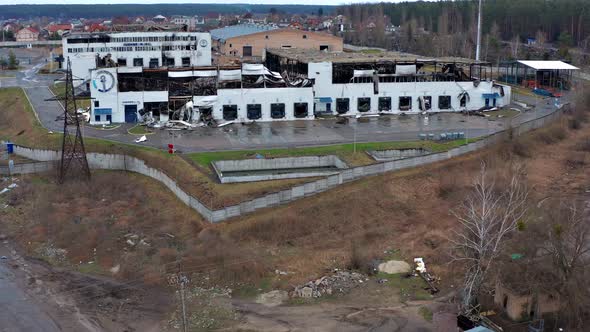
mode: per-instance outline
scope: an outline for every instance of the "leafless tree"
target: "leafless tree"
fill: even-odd
[[[454,246],[453,256],[455,260],[465,263],[466,270],[462,287],[461,312],[468,313],[472,311],[490,268],[498,256],[507,237],[515,229],[526,213],[528,192],[522,167],[517,165],[512,167],[508,182],[502,188],[498,188],[495,181],[488,173],[485,163],[482,163],[480,172],[474,181],[472,191],[459,210],[453,212],[460,224],[459,230],[455,232],[455,237],[451,240]]]
[[[546,216],[539,225],[543,231],[538,237],[540,244],[540,254],[551,258],[553,270],[547,272],[555,274],[556,284],[546,286],[557,291],[560,297],[560,320],[566,323],[568,327],[581,328],[590,317],[590,289],[586,286],[589,274],[587,267],[590,263],[590,218],[587,210],[580,204],[576,204],[571,201],[567,203],[561,203],[557,206],[551,206],[547,211]]]

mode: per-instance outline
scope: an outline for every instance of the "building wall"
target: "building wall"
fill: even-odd
[[[218,45],[220,52],[226,55],[234,55],[239,57],[243,57],[243,46],[252,46],[252,56],[260,57],[264,56],[264,49],[282,48],[287,45],[293,48],[312,49],[319,50],[321,45],[327,45],[329,51],[338,52],[343,52],[343,42],[341,38],[324,33],[319,33],[294,29],[278,29],[228,39],[223,43]],[[307,36],[304,40],[303,36]]]
[[[90,79],[90,71],[96,68],[96,55],[103,57],[110,53],[115,62],[119,59],[126,59],[127,67],[133,66],[133,59],[138,58],[143,58],[143,67],[149,67],[149,60],[157,57],[159,66],[163,66],[161,57],[163,53],[168,57],[175,59],[175,67],[181,67],[183,57],[190,57],[191,66],[207,66],[211,65],[211,41],[210,34],[206,33],[166,32],[130,32],[128,33],[118,33],[108,34],[112,37],[123,38],[139,38],[169,36],[173,35],[178,36],[196,36],[197,41],[154,41],[146,42],[142,41],[76,44],[68,43],[66,38],[62,39],[63,52],[66,59],[69,57],[72,61],[72,72],[74,77],[82,79],[74,82],[75,85],[79,85],[85,80]],[[181,46],[192,45],[197,47],[193,50],[182,50],[162,51],[161,46]],[[131,49],[128,51],[117,51],[125,47]],[[154,50],[145,50],[152,47],[157,48]],[[201,40],[205,41],[201,45]]]
[[[513,320],[518,320],[527,319],[531,310],[538,310],[537,314],[541,315],[549,313],[553,313],[559,310],[559,301],[555,298],[547,294],[537,294],[537,308],[533,308],[533,295],[529,294],[518,294],[504,287],[500,284],[497,284],[494,299],[494,303],[505,311],[506,315]],[[504,308],[504,302],[506,299],[506,305]]]
[[[332,84],[332,64],[328,62],[310,63],[308,67],[308,78],[315,79],[314,90],[316,98],[326,97],[332,99],[332,110],[336,115],[336,98],[349,98],[349,114],[373,114],[378,113],[378,97],[391,97],[391,114],[400,113],[399,102],[400,97],[411,97],[411,110],[404,112],[411,113],[420,113],[418,97],[423,96],[431,96],[432,100],[430,112],[446,112],[468,110],[476,110],[485,106],[485,99],[481,94],[488,93],[500,93],[500,89],[494,86],[494,82],[480,82],[478,86],[471,82],[428,82],[378,83],[378,93],[374,94],[374,83],[366,83]],[[504,97],[497,98],[496,102],[498,107],[508,105],[511,99],[511,88],[503,85]],[[365,113],[358,112],[357,106],[358,98],[371,98],[370,111]],[[451,109],[439,109],[438,96],[451,96]],[[468,91],[470,98],[465,107],[460,107],[460,101],[458,97],[464,91]],[[494,102],[490,100],[490,107]]]

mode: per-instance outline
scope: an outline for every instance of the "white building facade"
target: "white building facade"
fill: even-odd
[[[102,67],[140,67],[147,68],[207,66],[211,64],[211,35],[207,33],[179,32],[114,32],[110,33],[84,33],[67,35],[62,39],[64,58],[72,60],[72,73],[77,80],[73,84],[78,85],[89,82],[92,70]]]

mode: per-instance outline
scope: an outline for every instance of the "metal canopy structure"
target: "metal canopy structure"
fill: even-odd
[[[560,61],[532,61],[518,60],[518,63],[522,64],[530,68],[537,70],[578,70],[580,69],[567,63]]]
[[[580,69],[562,61],[521,60],[513,61],[502,62],[498,67],[498,80],[506,83],[524,86],[528,88],[554,90],[552,89],[567,90],[571,87],[572,75],[572,71]]]

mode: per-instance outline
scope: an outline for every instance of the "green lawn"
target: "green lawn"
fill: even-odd
[[[421,148],[428,149],[434,152],[442,152],[465,144],[467,140],[462,139],[442,143],[431,141],[386,142],[360,143],[356,143],[356,154],[354,143],[323,146],[296,148],[251,150],[229,151],[191,153],[187,155],[191,160],[206,168],[214,161],[225,160],[230,160],[255,158],[256,154],[261,154],[266,158],[289,157],[320,155],[337,155],[351,166],[364,165],[374,163],[374,160],[366,154],[366,151],[408,148]],[[473,142],[478,139],[469,139],[468,142]]]
[[[65,94],[65,82],[59,82],[55,84],[54,84],[49,87],[52,92],[58,97],[63,97]],[[86,109],[86,108],[90,107],[90,99],[77,99],[76,102],[77,107],[80,108]]]
[[[377,275],[377,279],[387,279],[387,286],[400,290],[400,299],[402,302],[420,300],[427,300],[432,298],[432,296],[428,290],[425,290],[428,286],[424,280],[417,276],[408,276],[404,273],[398,274],[388,274],[380,272]]]
[[[128,130],[129,135],[130,134],[137,135],[142,135],[153,134],[153,132],[149,130],[146,126],[136,125]]]

